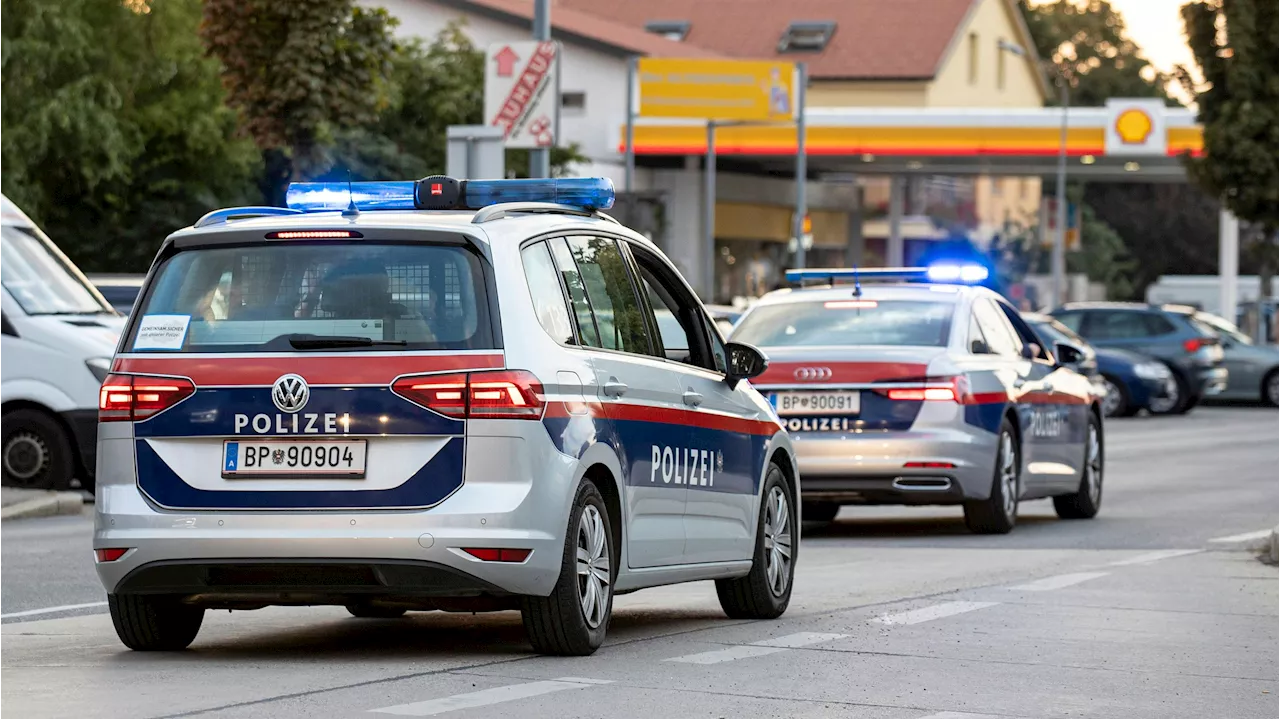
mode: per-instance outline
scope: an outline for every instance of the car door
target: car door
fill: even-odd
[[[682,563],[685,544],[684,518],[687,489],[676,471],[676,450],[687,446],[682,425],[670,421],[672,413],[684,407],[679,388],[665,360],[655,355],[655,344],[649,336],[651,322],[645,318],[626,260],[614,238],[577,235],[549,240],[553,256],[567,287],[579,330],[580,342],[589,352],[602,415],[603,440],[613,445],[621,464],[626,495],[622,504],[629,566],[640,568]]]
[[[690,477],[685,509],[685,562],[694,563],[747,559],[753,555],[756,520],[756,497],[768,438],[748,430],[759,418],[759,410],[742,391],[729,386],[725,376],[727,361],[723,342],[694,293],[657,254],[633,244],[631,250],[637,266],[644,298],[658,313],[669,314],[676,322],[666,322],[667,332],[658,332],[665,352],[670,344],[669,370],[679,383],[684,415],[687,452],[681,450],[680,457],[689,457],[686,471]]]

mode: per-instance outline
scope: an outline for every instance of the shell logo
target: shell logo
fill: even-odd
[[[1146,143],[1151,134],[1154,124],[1149,114],[1143,109],[1131,108],[1120,113],[1117,117],[1115,123],[1115,129],[1118,136],[1124,144],[1135,145],[1141,145]]]

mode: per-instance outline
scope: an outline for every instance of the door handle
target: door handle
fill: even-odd
[[[691,389],[688,389],[683,393],[682,398],[685,404],[696,408],[702,404],[704,399],[703,395]]]
[[[619,397],[625,394],[628,389],[628,385],[620,381],[615,377],[612,377],[604,383],[602,390],[606,396],[615,397]]]

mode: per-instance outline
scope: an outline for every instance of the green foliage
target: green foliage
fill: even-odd
[[[1150,97],[1164,99],[1171,104],[1177,104],[1164,89],[1169,77],[1161,73],[1144,58],[1138,45],[1127,35],[1123,19],[1107,0],[1058,0],[1032,7],[1028,0],[1019,0],[1040,57],[1049,60],[1056,66],[1058,76],[1067,78],[1071,87],[1071,104],[1077,106],[1103,106],[1108,97]]]
[[[1104,283],[1110,299],[1138,299],[1139,294],[1134,277],[1138,264],[1133,258],[1120,234],[1100,218],[1090,205],[1081,205],[1081,251],[1066,254],[1068,272],[1084,272],[1092,281]]]
[[[240,111],[244,129],[265,153],[283,153],[288,162],[279,170],[283,180],[312,177],[327,168],[325,148],[337,130],[364,126],[374,121],[387,99],[387,81],[395,48],[389,29],[396,23],[384,9],[357,7],[354,0],[206,0],[200,33],[210,54],[221,60],[228,103]]]
[[[1189,44],[1205,81],[1197,88],[1184,68],[1179,74],[1187,86],[1195,92],[1204,131],[1206,156],[1187,160],[1193,178],[1212,195],[1219,197],[1242,220],[1263,224],[1268,234],[1275,231],[1280,206],[1277,201],[1278,176],[1277,113],[1280,100],[1277,90],[1277,3],[1273,0],[1198,0],[1181,8]]]
[[[259,160],[251,144],[235,138],[235,114],[224,106],[215,63],[205,58],[196,34],[200,16],[199,0],[170,0],[151,6],[138,0],[4,0],[2,21],[3,132],[0,141],[3,191],[45,229],[76,262],[87,270],[142,270],[150,263],[163,236],[212,208],[255,200],[252,181]]]

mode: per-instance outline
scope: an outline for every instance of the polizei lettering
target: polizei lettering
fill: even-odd
[[[710,450],[693,448],[675,448],[668,446],[653,445],[651,449],[651,482],[657,483],[659,476],[664,484],[670,484],[713,487],[716,473],[723,469],[723,458],[721,454]]]
[[[349,414],[326,413],[322,414],[312,413],[297,413],[295,414],[257,414],[253,415],[241,414],[234,415],[234,433],[239,434],[251,432],[258,434],[348,434],[351,422]]]
[[[785,420],[786,429],[791,432],[805,432],[814,431],[818,432],[831,431],[848,431],[850,427],[849,418],[789,418]]]

